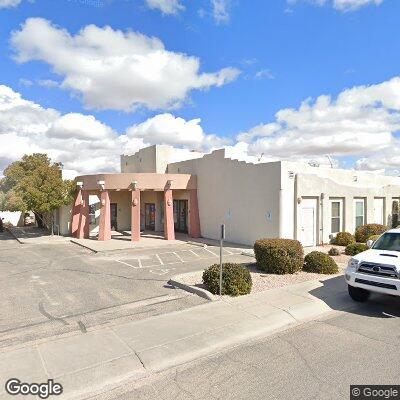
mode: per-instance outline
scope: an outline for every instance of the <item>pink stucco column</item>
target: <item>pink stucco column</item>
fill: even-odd
[[[172,190],[168,189],[164,191],[164,235],[166,240],[175,240],[174,222],[173,215],[173,203]]]
[[[199,213],[197,193],[197,189],[193,189],[189,190],[189,214],[190,212],[189,221],[190,222],[189,229],[189,236],[193,238],[197,238],[201,237],[200,221],[199,217]]]
[[[132,190],[131,205],[131,240],[135,242],[140,240],[140,190],[138,189],[136,190]]]
[[[81,203],[81,210],[80,214],[79,225],[77,235],[76,237],[80,239],[85,238],[89,238],[89,192],[85,190],[82,190],[81,193],[82,202]]]
[[[79,228],[81,216],[82,208],[82,191],[83,190],[79,189],[76,194],[72,211],[71,231],[71,235],[76,238],[78,237],[79,232]]]
[[[110,208],[110,202],[109,193],[106,189],[101,192],[101,208],[100,212],[99,231],[99,235],[98,240],[102,241],[111,240],[111,231]]]

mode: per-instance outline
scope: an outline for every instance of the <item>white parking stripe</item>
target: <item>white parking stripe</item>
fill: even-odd
[[[114,260],[116,261],[132,268],[136,269],[141,268],[140,263],[139,261],[139,267],[135,266],[132,265],[123,261],[119,260]]]
[[[179,255],[177,252],[173,252],[173,253],[183,264],[184,261]]]
[[[140,258],[138,258],[138,260],[139,268],[143,268],[142,263]]]
[[[210,253],[214,256],[219,256],[207,248],[204,248],[204,250],[208,251]]]
[[[163,262],[158,254],[155,254],[156,258],[159,260],[160,264],[160,265],[164,265],[164,262]]]
[[[189,250],[191,253],[200,258],[200,255],[199,255],[192,250]]]

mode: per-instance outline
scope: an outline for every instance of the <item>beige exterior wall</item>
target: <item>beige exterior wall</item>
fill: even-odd
[[[70,205],[64,205],[66,206],[61,206],[54,214],[54,221],[55,229],[54,233],[58,235],[58,233],[63,236],[67,236],[70,235],[71,231],[71,226],[72,206]]]
[[[380,175],[368,172],[325,168],[317,168],[298,163],[282,162],[283,211],[282,216],[283,227],[282,237],[301,239],[300,215],[301,211],[301,201],[306,198],[317,198],[317,244],[328,243],[332,237],[331,226],[331,200],[337,199],[343,201],[343,206],[341,218],[342,222],[342,230],[354,233],[355,227],[354,198],[365,199],[365,223],[374,223],[374,198],[384,198],[384,222],[390,227],[391,219],[392,201],[398,199],[400,195],[400,178]]]
[[[145,220],[144,203],[154,203],[156,207],[156,231],[163,231],[163,190],[168,180],[172,180],[173,195],[175,199],[189,199],[188,190],[197,188],[202,237],[219,240],[220,228],[221,223],[226,223],[226,240],[237,243],[252,245],[256,239],[266,237],[301,238],[300,221],[302,199],[316,199],[316,243],[329,242],[331,233],[331,199],[335,198],[343,201],[343,230],[354,233],[354,198],[365,198],[366,212],[365,223],[374,222],[374,198],[384,198],[384,222],[390,224],[392,201],[400,199],[400,178],[380,175],[366,172],[318,167],[312,167],[306,164],[283,161],[255,164],[225,158],[225,150],[218,150],[199,158],[178,162],[170,162],[176,150],[168,146],[152,146],[141,150],[133,156],[121,156],[121,170],[127,174],[106,174],[80,177],[84,182],[86,188],[98,190],[97,180],[104,180],[106,188],[110,190],[112,203],[118,202],[118,230],[130,230],[130,186],[133,180],[138,181],[139,189],[146,190],[141,193],[141,221],[143,230]],[[118,192],[113,189],[124,189]]]
[[[129,231],[131,227],[131,192],[127,191],[110,191],[110,203],[117,203],[117,231]]]
[[[121,173],[154,173],[158,172],[156,166],[156,146],[152,146],[142,149],[133,155],[121,155]],[[159,173],[165,172],[164,170]]]
[[[121,155],[121,172],[126,173],[160,173],[162,174],[167,172],[168,164],[178,161],[202,157],[203,154],[196,152],[189,152],[183,149],[177,149],[171,146],[165,145],[155,145],[140,150],[132,155]]]
[[[199,210],[202,236],[208,238],[219,239],[221,223],[226,223],[226,240],[237,243],[252,245],[256,239],[263,237],[279,237],[279,204],[280,182],[280,163],[258,164],[249,164],[225,158],[225,150],[218,150],[202,158],[168,165],[168,173],[187,173],[197,175]]]

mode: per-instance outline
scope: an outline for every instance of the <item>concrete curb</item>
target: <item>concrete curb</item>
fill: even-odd
[[[75,239],[70,239],[70,242],[79,246],[86,249],[91,251],[96,254],[99,252],[95,250],[94,249],[87,246],[82,243],[80,243],[74,240]]]
[[[210,292],[205,289],[183,283],[181,280],[181,276],[187,275],[185,274],[181,274],[181,275],[177,275],[171,278],[168,282],[169,284],[173,286],[194,294],[211,301],[215,301],[220,300],[218,296],[214,295]]]
[[[55,337],[44,342],[26,346],[18,349],[0,349],[0,376],[11,369],[32,382],[44,380],[49,372],[64,385],[65,392],[62,398],[73,399],[95,398],[97,394],[104,393],[114,387],[121,387],[124,383],[139,380],[152,374],[230,349],[253,340],[258,340],[276,333],[318,318],[330,311],[347,306],[348,299],[347,290],[342,279],[336,279],[328,285],[319,281],[310,281],[244,296],[232,298],[228,297],[171,313],[158,315],[143,319],[91,330],[83,335],[78,333],[64,337]],[[0,399],[4,398],[0,387]]]
[[[6,229],[14,238],[15,239],[21,244],[26,244],[26,242],[22,239],[17,236],[13,231],[13,230],[9,228],[7,229]]]
[[[240,254],[246,256],[254,258],[255,257],[254,252],[254,251],[250,249],[251,250],[247,250],[246,252],[246,250],[241,252]]]
[[[204,248],[207,247],[207,244],[205,243],[190,241],[185,242],[189,245],[192,245]]]

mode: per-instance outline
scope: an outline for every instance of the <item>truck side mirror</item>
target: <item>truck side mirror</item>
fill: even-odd
[[[372,248],[372,247],[374,243],[374,241],[370,239],[370,241],[369,239],[366,243],[368,247],[368,248]]]

